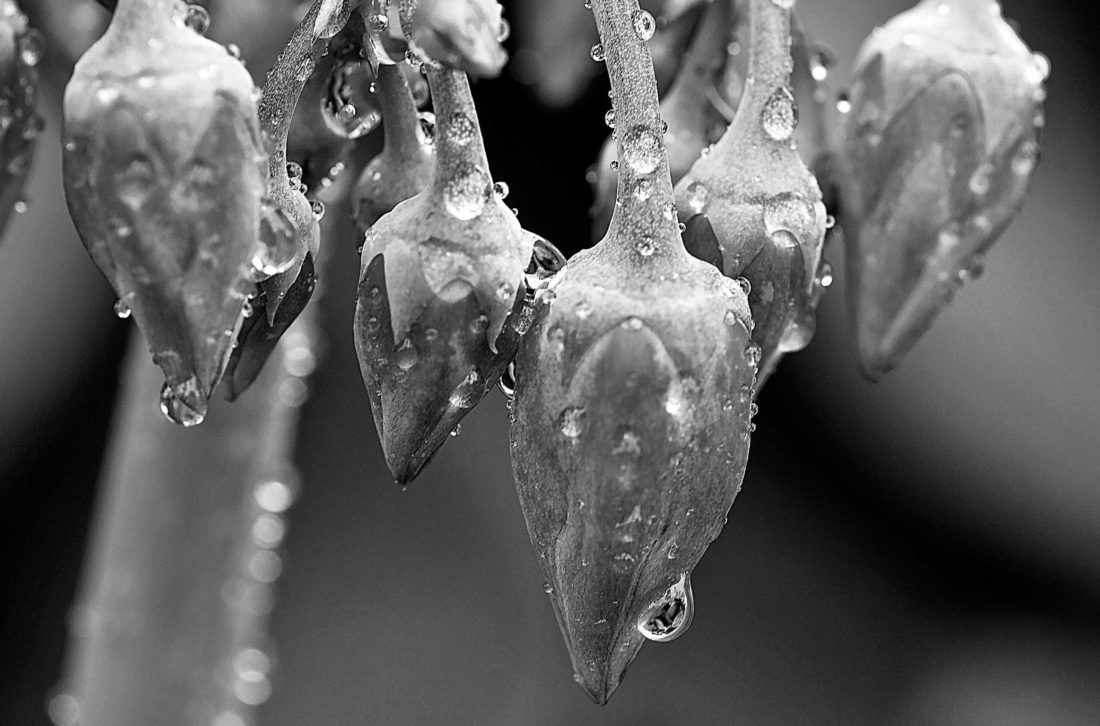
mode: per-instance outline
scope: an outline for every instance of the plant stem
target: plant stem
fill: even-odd
[[[319,59],[323,55],[335,33],[330,29],[335,26],[337,32],[346,23],[352,7],[358,4],[357,0],[316,0],[295,30],[266,79],[258,109],[261,128],[265,135],[265,142],[269,156],[269,173],[272,180],[286,179],[286,145],[297,102]],[[318,27],[318,19],[322,11],[333,14],[338,20],[322,33]]]
[[[272,584],[281,565],[276,548],[285,528],[281,514],[289,504],[294,472],[289,461],[301,400],[291,394],[302,386],[287,366],[312,344],[312,326],[306,322],[282,340],[279,351],[250,391],[232,406],[218,400],[205,424],[185,430],[166,422],[147,397],[159,385],[157,368],[148,365],[145,341],[135,334],[126,366],[125,387],[115,423],[80,599],[74,610],[66,676],[67,692],[83,726],[183,726],[195,723],[247,723],[249,711],[270,693],[264,624],[272,603]]]
[[[776,93],[789,93],[791,68],[791,11],[770,0],[749,0],[750,36],[750,53],[744,92],[730,130],[715,146],[715,151],[721,153],[736,145],[742,149],[749,142],[771,146],[789,146],[789,141],[776,139],[765,133],[761,120],[766,105]]]
[[[174,12],[179,10],[180,4],[174,0],[118,0],[111,22],[111,31],[124,33],[124,37],[135,37],[136,33],[153,37],[160,35],[160,30],[175,22],[173,18]]]
[[[640,12],[637,0],[593,0],[592,4],[610,79],[614,105],[618,163],[618,181],[615,210],[605,240],[623,244],[632,244],[646,234],[659,241],[657,252],[666,252],[677,247],[683,252],[682,244],[674,246],[664,243],[674,237],[679,242],[679,233],[673,208],[673,189],[663,141],[664,127],[660,114],[658,96],[652,60],[647,43],[635,30],[635,20]]]
[[[477,114],[466,73],[442,67],[438,68],[429,67],[427,76],[436,116],[436,133],[435,137],[436,159],[435,173],[433,179],[433,191],[439,191],[442,184],[456,176],[463,169],[473,163],[488,175],[489,167]]]
[[[403,72],[398,65],[379,65],[377,73],[377,88],[383,117],[384,153],[393,154],[396,160],[413,159],[419,157],[421,141],[418,112],[411,90]]]

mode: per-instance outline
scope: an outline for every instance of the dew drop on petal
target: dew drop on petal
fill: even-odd
[[[211,20],[209,13],[205,8],[197,4],[188,4],[184,12],[183,19],[184,25],[200,35],[205,35],[209,27]]]
[[[131,308],[124,296],[115,302],[113,308],[115,315],[120,319],[126,319],[130,317],[132,312]]]
[[[260,230],[260,237],[251,261],[254,268],[263,275],[270,276],[286,271],[294,264],[299,250],[297,230],[293,222],[283,208],[270,202],[264,202],[261,209]]]
[[[498,181],[493,184],[493,194],[497,199],[502,201],[506,199],[510,192],[510,186],[505,181]]]
[[[639,255],[647,258],[652,256],[656,249],[656,245],[653,236],[649,234],[644,234],[635,242],[635,248]]]
[[[637,624],[637,629],[646,639],[656,642],[668,642],[675,639],[684,633],[690,625],[694,611],[693,595],[689,576],[685,572],[679,580],[671,585],[664,595],[643,613]]]
[[[614,109],[610,109],[605,113],[604,120],[605,124],[610,128],[614,129],[615,125],[616,115]]]

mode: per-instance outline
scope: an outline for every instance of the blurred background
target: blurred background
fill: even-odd
[[[326,221],[337,244],[321,301],[327,348],[301,419],[297,458],[305,479],[283,552],[285,567],[270,628],[278,653],[273,695],[259,713],[262,726],[385,724],[555,725],[776,724],[897,726],[1094,726],[1100,723],[1100,250],[1092,218],[1100,185],[1096,32],[1100,10],[1088,2],[1005,0],[1005,15],[1018,21],[1025,40],[1052,60],[1041,161],[1024,211],[990,253],[985,275],[965,287],[899,369],[872,385],[858,375],[845,315],[842,250],[826,250],[839,276],[820,308],[817,336],[806,351],[786,358],[762,396],[749,470],[727,526],[693,574],[697,611],[691,630],[673,643],[647,645],[609,705],[599,710],[576,685],[512,487],[503,396],[491,394],[406,493],[393,485],[382,459],[349,335],[358,265],[347,207],[332,199]],[[113,296],[72,230],[60,191],[59,98],[75,55],[94,38],[104,13],[90,2],[29,0],[24,8],[43,24],[62,11],[75,32],[50,45],[42,102],[48,125],[27,192],[29,210],[14,220],[0,249],[0,692],[0,725],[46,725],[45,705],[61,673],[67,613],[76,592],[126,338],[135,329],[112,314]],[[561,30],[592,22],[578,0],[505,2],[513,61],[499,79],[477,83],[475,93],[495,178],[507,180],[522,223],[571,253],[589,245],[587,171],[606,135],[607,82],[587,56],[588,35]],[[801,0],[797,9],[806,31],[837,54],[833,90],[844,86],[855,50],[872,28],[909,5],[895,0]],[[209,35],[239,44],[259,78],[291,25],[244,29],[228,20]],[[261,0],[223,0],[242,12]]]

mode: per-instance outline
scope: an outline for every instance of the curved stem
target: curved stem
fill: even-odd
[[[174,0],[118,0],[111,23],[112,28],[125,33],[140,32],[146,35],[156,35],[155,28],[174,22],[173,15],[181,6]]]
[[[385,153],[395,154],[399,159],[409,158],[419,153],[420,139],[418,111],[410,88],[403,72],[398,65],[380,65],[377,74],[377,86],[383,118],[384,148]]]
[[[732,34],[731,3],[726,0],[713,0],[706,9],[685,56],[682,68],[668,94],[669,97],[682,93],[693,99],[706,98],[709,91],[715,87],[715,75],[723,66],[727,47]]]
[[[434,180],[434,187],[453,177],[456,169],[467,164],[475,164],[487,173],[489,169],[476,110],[466,73],[441,67],[428,69],[428,80],[436,116],[436,166]]]
[[[593,0],[592,4],[605,56],[615,109],[618,164],[618,181],[615,210],[605,240],[617,239],[630,243],[644,234],[651,234],[655,240],[667,239],[669,233],[679,238],[673,203],[673,189],[663,141],[664,127],[660,115],[658,95],[652,60],[647,43],[635,30],[635,20],[640,12],[637,0]]]
[[[260,123],[269,155],[269,173],[272,179],[286,177],[286,145],[296,104],[306,83],[334,35],[347,21],[352,7],[357,4],[357,0],[316,0],[295,30],[266,80],[258,109]],[[137,0],[143,2],[165,2],[168,0]]]
[[[766,144],[790,144],[786,140],[778,141],[765,133],[761,123],[761,117],[766,104],[777,93],[789,93],[791,68],[791,12],[789,8],[782,8],[772,0],[749,0],[750,36],[750,55],[744,92],[729,133],[724,136],[716,148],[752,140]]]

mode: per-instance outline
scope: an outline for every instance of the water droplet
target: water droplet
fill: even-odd
[[[167,381],[163,386],[160,395],[160,407],[163,414],[171,421],[186,427],[192,427],[202,423],[204,419],[206,410],[206,401],[200,392],[198,382],[194,376],[182,382],[170,385]]]
[[[402,370],[408,370],[414,367],[419,359],[419,352],[409,337],[405,339],[396,350],[394,354],[394,364]]]
[[[297,231],[293,222],[283,208],[268,201],[261,206],[260,237],[252,258],[252,264],[255,270],[268,277],[281,273],[293,266],[299,252]]]
[[[847,91],[840,91],[837,96],[836,101],[836,108],[839,113],[846,114],[850,112],[852,107],[849,94]]]
[[[750,343],[745,350],[746,358],[751,366],[756,367],[760,361],[762,353],[761,347],[755,343]]]
[[[685,573],[679,580],[671,585],[664,595],[651,606],[642,616],[637,625],[639,632],[647,639],[656,642],[668,642],[682,635],[690,625],[694,609],[692,589],[689,576]]]
[[[992,164],[988,162],[984,162],[977,167],[970,179],[968,185],[971,192],[980,197],[986,195],[989,191],[991,184],[991,178],[995,170]]]
[[[599,62],[604,61],[606,57],[603,45],[599,43],[593,45],[590,51],[590,55],[593,60]]]
[[[501,18],[496,40],[500,43],[505,42],[510,37],[511,31],[510,23],[505,18]]]
[[[28,210],[28,203],[24,200],[20,199],[14,203],[12,208],[15,213],[20,215],[25,214]]]
[[[506,199],[510,192],[510,188],[506,181],[498,181],[493,184],[493,194],[497,199],[502,201]]]
[[[295,162],[289,162],[286,166],[286,172],[292,188],[297,188],[301,181],[304,173],[301,165]]]
[[[516,381],[516,369],[514,361],[508,365],[498,382],[498,386],[504,395],[509,398],[515,397]]]
[[[250,318],[254,313],[254,309],[251,303],[246,300],[243,305],[242,310],[242,317],[246,318]]]
[[[656,245],[653,236],[649,234],[644,234],[635,242],[635,248],[639,255],[643,257],[651,257],[654,253],[656,249]]]
[[[1014,173],[1021,177],[1029,175],[1033,170],[1038,159],[1038,145],[1032,141],[1028,141],[1023,143],[1011,162]]]
[[[1051,71],[1051,65],[1048,57],[1044,54],[1040,52],[1035,52],[1032,56],[1032,60],[1034,65],[1036,74],[1040,82],[1048,78]]]
[[[659,135],[646,126],[635,126],[627,131],[623,139],[623,151],[624,161],[636,172],[640,174],[649,174],[655,171],[660,164],[664,150],[663,144]]]
[[[115,315],[120,319],[126,319],[130,317],[132,312],[131,308],[125,297],[120,298],[114,303],[113,308]]]
[[[687,186],[686,190],[689,210],[694,214],[702,213],[706,209],[709,199],[709,191],[703,183],[698,181],[693,181]]]
[[[481,383],[480,377],[476,371],[471,371],[466,377],[452,393],[449,400],[451,405],[460,408],[471,408],[481,399],[485,392],[485,388]]]
[[[640,41],[645,42],[652,38],[656,30],[656,23],[654,18],[650,13],[645,10],[640,9],[633,12],[632,17],[632,24],[635,34]]]
[[[765,103],[761,113],[761,122],[764,132],[771,138],[777,141],[786,141],[790,139],[798,123],[798,113],[793,94],[788,88],[783,87],[775,90]]]
[[[461,431],[461,423],[458,423],[449,433],[449,437],[456,437],[460,435]]]
[[[225,46],[226,51],[228,55],[236,60],[241,60],[242,55],[241,50],[237,44],[230,43]]]
[[[20,36],[18,41],[20,57],[24,64],[28,66],[36,66],[41,60],[44,54],[45,42],[44,36],[38,31],[33,29],[28,29]]]
[[[586,422],[586,408],[572,406],[563,410],[559,417],[559,427],[563,435],[571,439],[577,439],[584,430]]]
[[[817,282],[823,288],[827,288],[831,286],[834,280],[833,269],[831,265],[828,261],[822,260],[818,272]]]
[[[609,165],[611,170],[617,172],[619,168],[619,164],[618,160],[612,160]]]
[[[610,128],[614,128],[616,115],[614,109],[610,109],[605,113],[604,120],[605,124]]]
[[[444,133],[448,141],[459,146],[467,146],[475,139],[478,133],[478,128],[472,118],[459,110],[450,116],[444,128]]]
[[[826,50],[822,48],[818,48],[811,54],[809,63],[812,78],[818,82],[825,81],[834,62],[830,53]]]
[[[319,222],[323,219],[326,210],[324,203],[319,200],[311,200],[310,205],[312,214],[315,220]]]
[[[447,211],[453,216],[463,221],[473,219],[481,214],[491,193],[491,183],[488,174],[472,162],[460,162],[453,170],[453,174],[444,184],[444,204]]]
[[[369,17],[368,22],[370,29],[376,33],[381,33],[386,31],[389,26],[389,18],[384,14],[378,13],[380,14],[374,14]]]
[[[544,593],[548,595],[553,594],[554,590],[553,586],[548,582],[544,582],[543,589]]]
[[[188,4],[184,12],[183,19],[183,24],[195,32],[201,35],[205,35],[209,27],[211,20],[210,16],[207,10],[200,5],[194,4]]]

